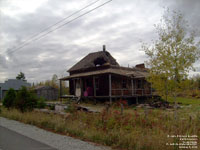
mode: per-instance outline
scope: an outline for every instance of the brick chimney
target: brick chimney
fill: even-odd
[[[144,69],[145,68],[145,64],[143,62],[142,64],[138,64],[134,67]]]
[[[106,45],[103,45],[103,52],[107,51],[106,50]]]

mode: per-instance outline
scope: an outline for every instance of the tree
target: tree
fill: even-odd
[[[35,95],[32,93],[28,91],[26,87],[22,87],[18,92],[16,96],[15,103],[16,104],[14,104],[16,108],[20,110],[22,112],[34,110],[32,109],[35,108],[37,104],[37,99],[36,95]]]
[[[16,79],[18,80],[22,80],[25,81],[25,74],[22,72],[21,72],[17,75]]]
[[[153,88],[155,88],[160,95],[167,98],[168,92],[176,97],[177,93],[180,89],[181,82],[187,77],[190,70],[194,69],[193,64],[198,59],[199,55],[199,46],[200,42],[195,39],[194,31],[188,30],[188,26],[186,21],[181,13],[175,11],[171,12],[167,10],[161,19],[161,23],[155,26],[158,34],[158,40],[154,41],[153,45],[149,46],[145,44],[142,47],[149,59],[147,63],[150,69],[150,75],[148,80],[152,83]]]
[[[14,106],[14,102],[16,97],[16,93],[14,89],[10,88],[6,93],[6,94],[3,100],[3,106],[9,109]]]
[[[53,75],[51,80],[48,80],[41,82],[40,83],[35,85],[36,86],[40,85],[38,86],[45,86],[43,85],[47,86],[51,86],[58,89],[59,87],[59,85],[58,80],[59,82],[58,77],[55,73],[54,75]]]
[[[55,73],[52,77],[51,84],[53,87],[58,88],[58,77]]]

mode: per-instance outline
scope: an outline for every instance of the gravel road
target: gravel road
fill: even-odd
[[[17,121],[11,120],[1,117],[0,118],[0,126],[4,127],[23,135],[33,139],[41,142],[57,149],[62,150],[111,150],[111,148],[97,145],[93,144],[95,143],[91,143],[85,142],[77,139],[71,138],[73,137],[65,136],[61,135],[46,131],[37,127],[21,123]]]

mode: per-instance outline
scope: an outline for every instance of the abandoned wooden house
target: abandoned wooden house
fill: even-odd
[[[89,54],[82,59],[68,70],[69,76],[64,77],[60,79],[60,86],[62,81],[69,81],[69,87],[70,95],[74,95],[78,97],[84,98],[89,97],[87,98],[102,99],[102,98],[112,100],[112,99],[123,98],[127,98],[137,99],[143,97],[151,96],[152,94],[151,84],[144,79],[148,76],[148,69],[146,69],[144,64],[139,64],[132,68],[120,66],[117,62],[105,48],[103,45],[103,51],[94,52]],[[67,96],[62,95],[62,87],[60,93],[61,93],[60,97],[63,98]]]

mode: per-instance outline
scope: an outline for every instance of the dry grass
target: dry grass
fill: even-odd
[[[171,146],[166,146],[166,142],[171,143],[178,139],[172,138],[167,138],[167,135],[185,135],[187,134],[192,135],[196,135],[200,136],[200,123],[199,112],[200,106],[195,106],[197,107],[185,108],[178,111],[178,119],[174,121],[174,115],[173,111],[161,110],[157,109],[148,111],[146,116],[143,109],[136,109],[130,108],[126,109],[123,115],[120,115],[120,111],[116,108],[108,113],[105,110],[101,113],[92,114],[94,113],[76,112],[73,113],[66,119],[58,115],[48,114],[36,112],[30,112],[22,113],[16,110],[9,110],[2,108],[1,116],[20,121],[29,124],[38,126],[55,132],[80,138],[80,139],[92,141],[98,143],[105,145],[111,146],[114,148],[132,150],[159,150],[163,149],[167,150],[178,149],[177,147]]]

